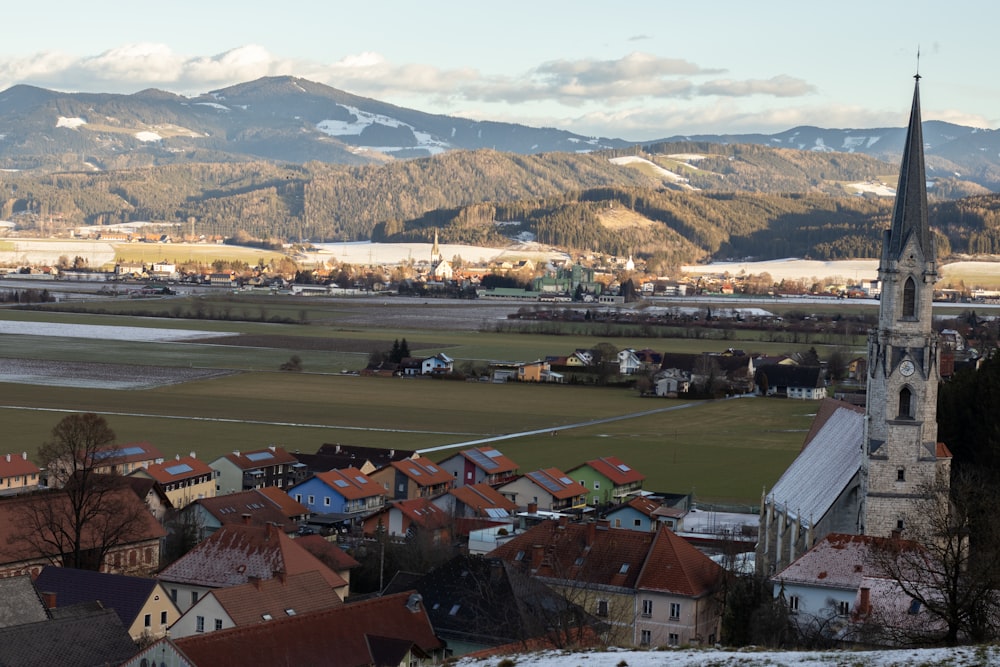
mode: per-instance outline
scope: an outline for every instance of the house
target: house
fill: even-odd
[[[162,570],[158,577],[182,612],[186,611],[210,590],[248,583],[252,579],[270,579],[281,573],[287,575],[316,570],[322,574],[327,584],[343,597],[346,593],[347,583],[334,572],[276,526],[225,525],[179,559]]]
[[[610,642],[643,646],[713,644],[718,637],[722,608],[717,595],[723,576],[723,570],[703,554],[664,526],[652,533],[609,528],[605,522],[572,523],[564,520],[544,522],[513,538],[488,555],[499,558],[538,579],[609,625],[607,636]]]
[[[517,505],[490,485],[485,483],[457,487],[451,490],[445,495],[434,501],[439,505],[443,503],[443,508],[456,518],[487,518],[495,520],[506,520],[516,512]]]
[[[158,482],[164,490],[173,507],[180,509],[195,500],[214,497],[216,493],[216,471],[197,458],[192,451],[189,456],[181,458],[178,454],[175,459],[153,464],[131,472],[130,476],[148,477]]]
[[[520,569],[500,559],[479,556],[459,555],[406,585],[419,593],[436,635],[446,641],[452,658],[485,649],[516,643],[527,647],[532,640],[555,646],[583,646],[595,633],[589,632],[596,619]],[[386,588],[385,594],[395,593],[395,577]]]
[[[332,470],[315,474],[310,478],[292,487],[288,491],[290,496],[314,513],[343,515],[345,519],[362,517],[383,507],[388,491],[356,468],[348,468],[340,470]]]
[[[663,507],[659,501],[643,496],[639,496],[630,499],[608,510],[604,515],[610,526],[616,528],[621,528],[645,532],[658,530],[660,523],[660,518],[655,512]],[[670,524],[669,527],[677,532],[678,528]]]
[[[675,368],[669,368],[657,372],[654,376],[654,392],[656,396],[665,397],[677,396],[677,394],[690,392],[691,386],[691,376],[690,372]]]
[[[438,467],[452,474],[455,487],[485,483],[494,486],[500,485],[515,479],[518,473],[518,467],[516,463],[502,454],[499,450],[492,447],[479,447],[463,450],[439,462]]]
[[[217,494],[275,486],[279,488],[289,488],[306,477],[306,466],[283,448],[272,445],[264,449],[245,452],[236,451],[213,460],[209,465],[217,474]]]
[[[51,607],[63,607],[83,603],[98,602],[105,608],[114,610],[134,641],[163,637],[169,628],[180,616],[179,611],[159,582],[155,579],[103,573],[62,567],[45,566],[35,581],[36,588]]]
[[[452,534],[451,526],[452,518],[449,513],[425,497],[408,500],[400,500],[367,517],[363,523],[363,531],[366,536],[374,536],[382,529],[391,537],[401,538],[419,532],[430,537],[431,543],[448,543]]]
[[[136,646],[115,611],[93,604],[54,609],[50,610],[51,618],[41,621],[0,628],[0,664],[33,667],[56,665],[60,667],[93,667],[97,665],[117,665],[126,660],[136,652]]]
[[[48,620],[49,616],[43,603],[32,581],[32,577],[26,574],[0,578],[0,628]]]
[[[666,378],[674,381],[663,387],[661,396],[682,391],[681,385],[685,382],[689,382],[690,386],[704,392],[724,392],[742,394],[753,390],[755,374],[754,359],[748,355],[727,355],[711,353],[663,353],[660,370],[654,378],[654,382]]]
[[[142,477],[135,475],[130,475],[123,478],[133,491],[146,505],[150,512],[159,522],[163,523],[169,510],[173,507],[162,486],[155,480],[149,477]]]
[[[449,374],[454,372],[454,360],[443,353],[439,353],[430,357],[422,359],[420,365],[420,374],[425,375],[442,375]]]
[[[641,490],[645,475],[633,469],[615,456],[607,456],[588,461],[567,471],[567,475],[578,482],[587,489],[587,505],[604,505],[621,502],[625,498]]]
[[[628,348],[618,352],[617,358],[619,366],[619,373],[623,375],[631,375],[636,373],[642,366],[642,361],[634,349]]]
[[[245,584],[208,591],[170,627],[170,637],[178,638],[254,624],[344,605],[342,599],[329,587],[321,574],[316,570],[289,575],[281,574],[270,579],[255,579]]]
[[[586,506],[587,489],[556,468],[549,468],[528,473],[498,488],[501,493],[513,501],[518,507],[525,508],[532,504],[538,509],[557,512]]]
[[[829,533],[857,534],[862,490],[861,486],[862,450],[865,416],[865,409],[832,399],[826,399],[821,402],[812,426],[805,439],[802,450],[763,499],[756,562],[760,572],[771,575],[781,571]]]
[[[181,511],[180,525],[195,526],[199,541],[226,525],[245,524],[264,526],[268,524],[280,525],[286,533],[297,532],[298,525],[308,514],[307,508],[291,499],[284,491],[274,486],[196,500]]]
[[[293,455],[302,463],[306,465],[308,473],[324,472],[335,469],[356,468],[364,474],[369,475],[378,469],[388,466],[391,462],[420,457],[414,450],[346,445],[338,443],[327,443],[322,445],[315,454],[306,454],[295,451]]]
[[[402,665],[414,667],[440,663],[444,657],[445,644],[435,635],[418,595],[409,592],[370,599],[314,612],[299,614],[234,628],[176,639],[165,638],[133,656],[123,667],[138,667],[161,662],[161,656],[170,656],[173,660],[171,667],[244,667],[249,662],[262,665],[324,665],[330,667],[368,667],[372,665]]]
[[[85,526],[80,543],[82,560],[99,562],[101,571],[123,574],[143,575],[153,572],[159,566],[161,539],[166,535],[165,531],[131,489],[124,486],[106,491],[101,503],[113,513],[94,516]],[[22,574],[38,574],[45,565],[63,564],[64,554],[52,540],[32,539],[26,536],[25,531],[33,531],[33,523],[39,516],[70,517],[69,500],[63,490],[50,490],[0,499],[0,577]],[[135,517],[124,526],[116,525],[114,517]],[[64,523],[58,532],[62,536],[72,527]],[[118,534],[109,535],[109,530]]]
[[[434,497],[448,491],[454,484],[454,476],[447,471],[440,468],[429,460],[424,458],[416,458],[402,461],[393,461],[390,465],[371,474],[370,479],[389,491],[388,497],[393,500],[399,500]]]
[[[296,538],[296,544],[302,547],[332,570],[346,582],[350,585],[351,570],[362,565],[350,555],[335,542],[316,534],[309,534]]]
[[[157,448],[147,442],[136,442],[125,445],[113,445],[93,452],[92,461],[86,462],[81,461],[75,466],[68,460],[54,460],[47,463],[48,487],[62,487],[77,468],[84,466],[99,474],[127,475],[138,469],[163,461],[163,455]]]
[[[10,495],[38,489],[40,469],[28,459],[25,451],[19,455],[6,454],[0,461],[0,495]]]
[[[551,364],[549,360],[539,360],[532,362],[527,362],[516,365],[515,369],[516,373],[512,377],[521,382],[539,382],[562,383],[564,380],[564,375],[551,371]],[[494,378],[499,370],[500,369],[494,369]]]
[[[808,366],[775,364],[762,366],[758,372],[757,384],[760,388],[761,393],[767,396],[778,396],[796,399],[815,400],[826,398],[826,387],[823,377],[822,368],[817,366]]]

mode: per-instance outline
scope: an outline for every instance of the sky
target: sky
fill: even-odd
[[[0,90],[23,83],[61,91],[132,93],[151,87],[191,96],[265,76],[295,75],[355,94],[426,112],[563,129],[581,134],[638,141],[703,133],[779,132],[800,125],[840,128],[902,127],[906,122],[919,58],[923,118],[993,129],[1000,127],[1000,80],[993,71],[999,52],[1000,3],[986,1],[860,0],[820,3],[785,0],[624,0],[508,0],[498,3],[433,0],[360,2],[302,0],[292,3],[256,0],[173,0],[167,3],[113,0],[15,2],[4,8],[4,33],[0,45]]]

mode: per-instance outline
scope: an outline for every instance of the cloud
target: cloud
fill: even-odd
[[[716,80],[707,82],[698,86],[698,93],[702,95],[713,95],[733,97],[742,97],[756,95],[765,95],[777,97],[798,97],[817,92],[815,87],[800,79],[783,75],[779,75],[765,80],[746,80],[742,81],[726,80]]]

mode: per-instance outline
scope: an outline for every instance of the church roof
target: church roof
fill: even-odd
[[[905,142],[890,232],[884,248],[884,257],[888,259],[898,259],[910,237],[915,233],[926,260],[933,260],[935,250],[929,229],[924,158],[919,93],[919,76],[917,74],[909,123]]]
[[[864,413],[854,406],[826,398],[803,449],[781,477],[768,495],[768,500],[791,515],[800,518],[804,524],[816,524],[824,517],[851,480],[861,469]]]

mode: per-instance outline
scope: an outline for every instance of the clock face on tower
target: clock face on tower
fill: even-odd
[[[915,371],[915,367],[912,361],[908,360],[905,360],[900,363],[899,368],[900,373],[904,376],[907,377],[911,376]]]

